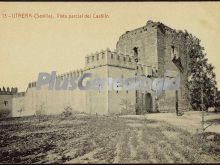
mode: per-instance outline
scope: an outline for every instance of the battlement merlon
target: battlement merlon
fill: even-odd
[[[0,95],[14,95],[18,92],[18,88],[17,87],[13,88],[15,87],[8,88],[10,87],[4,88],[6,87],[2,87],[1,89],[0,87]]]
[[[131,69],[135,69],[136,65],[136,63],[134,57],[132,56],[122,54],[116,51],[112,51],[108,48],[105,50],[101,50],[100,52],[92,53],[91,54],[86,56],[85,59],[85,70],[93,69],[94,68],[103,66],[108,65],[120,67]]]

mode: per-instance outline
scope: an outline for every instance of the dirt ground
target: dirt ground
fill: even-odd
[[[196,133],[202,129],[201,120],[202,122],[202,112],[200,111],[188,111],[190,112],[185,112],[184,115],[180,116],[176,116],[176,114],[174,113],[154,113],[143,115],[130,115],[122,116],[120,117],[130,118],[149,119],[159,121],[163,121],[175,126],[179,127],[192,133]],[[220,113],[208,112],[204,112],[204,118],[205,122],[204,127],[207,127],[205,131],[206,132],[212,132],[219,133],[220,135]]]
[[[195,120],[196,115],[184,114],[185,117],[178,118],[173,114],[151,114],[143,116],[124,116],[120,117],[114,116],[92,116],[81,114],[66,117],[62,116],[46,116],[42,118],[36,117],[15,118],[0,120],[0,163],[183,163],[220,162],[220,135],[216,132],[207,131],[202,134],[197,131],[197,127],[193,123],[189,123],[190,126],[184,126],[188,121]],[[213,120],[218,123],[219,119],[210,117],[209,121]],[[188,130],[189,127],[196,127],[192,129]],[[165,115],[164,118],[160,115]]]

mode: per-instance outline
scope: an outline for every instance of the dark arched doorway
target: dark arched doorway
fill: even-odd
[[[153,107],[152,103],[153,105],[152,101],[152,97],[150,93],[146,93],[148,94],[145,94],[145,103],[146,111],[149,112],[153,112]]]

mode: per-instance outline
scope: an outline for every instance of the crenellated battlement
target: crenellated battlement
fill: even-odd
[[[108,47],[106,50],[102,50],[99,52],[93,53],[89,55],[86,56],[86,63],[85,70],[87,70],[98,67],[106,65],[116,66],[121,67],[132,69],[135,69],[136,64],[133,57],[128,55],[121,54],[116,51],[111,51]]]
[[[13,95],[17,93],[18,92],[18,88],[17,87],[13,88],[15,87],[8,88],[10,87],[5,88],[3,85],[2,89],[0,86],[0,95]]]
[[[69,77],[78,77],[82,76],[85,71],[82,69],[76,69],[78,70],[70,71],[65,73],[59,74],[56,76],[57,79],[64,80],[64,78]],[[34,82],[31,82],[28,84],[28,88],[35,88],[37,84],[37,82],[36,81],[32,81]]]
[[[71,71],[65,73],[59,74],[58,74],[56,78],[62,80],[67,77],[79,77],[83,75],[85,71],[82,69],[79,69]]]
[[[104,65],[106,65],[107,61],[107,52],[111,50],[107,48],[106,50],[97,51],[94,53],[92,53],[88,55],[86,55],[85,60],[85,70],[86,70],[97,67]]]
[[[36,81],[32,82],[31,81],[28,85],[28,88],[31,88],[36,87]]]

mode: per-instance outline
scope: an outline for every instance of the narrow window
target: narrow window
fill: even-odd
[[[94,60],[94,56],[92,56],[92,63]]]
[[[134,56],[137,56],[138,54],[138,48],[136,47],[133,48],[134,52]]]
[[[173,45],[171,46],[172,52],[174,55],[175,47]]]
[[[8,102],[9,101],[4,101],[5,106],[7,106]]]
[[[175,49],[175,48],[172,44],[171,49],[171,59],[172,59],[176,58]]]
[[[87,65],[89,62],[89,57],[87,57]]]
[[[135,61],[138,62],[138,49],[139,48],[135,47],[133,48]]]
[[[113,59],[113,54],[111,54],[111,59]]]
[[[138,91],[136,89],[136,103],[138,103]]]
[[[97,55],[97,60],[99,60],[99,55]]]

